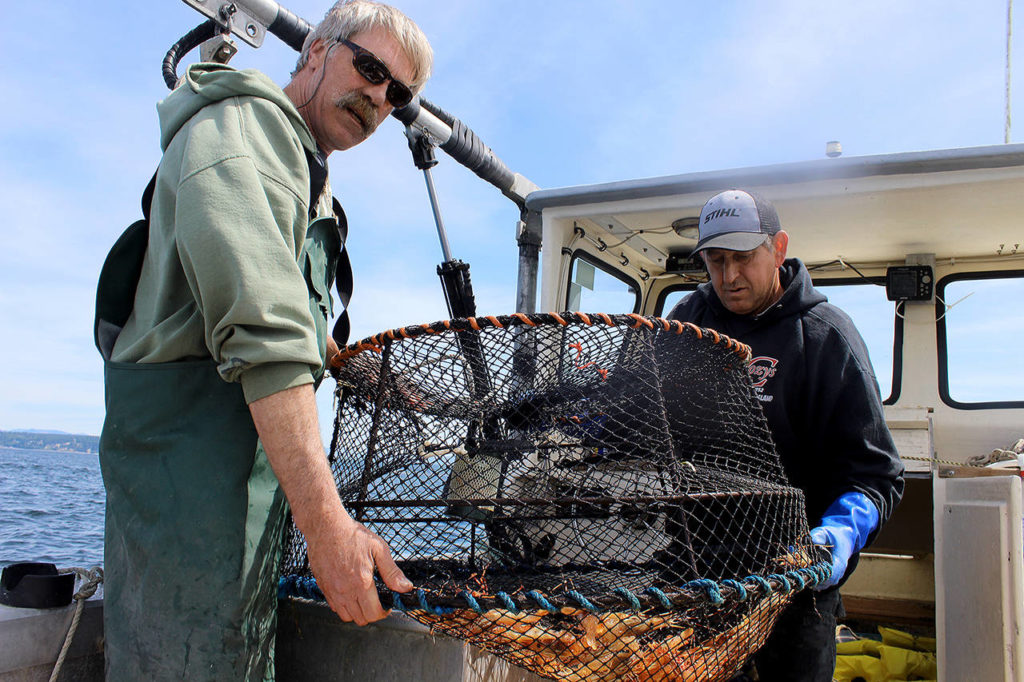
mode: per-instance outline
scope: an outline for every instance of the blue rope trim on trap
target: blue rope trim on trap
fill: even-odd
[[[753,588],[759,588],[765,596],[769,595],[772,591],[772,585],[768,580],[761,576],[755,575],[747,576],[742,582],[747,583]]]
[[[315,579],[293,575],[280,577],[278,588],[278,597],[281,598],[293,597],[310,600],[319,601],[326,601],[325,597],[317,585]]]
[[[766,577],[770,581],[774,581],[778,584],[780,589],[778,590],[784,594],[787,594],[793,590],[792,585],[785,575],[781,574],[772,574]]]
[[[721,594],[718,583],[709,579],[693,580],[685,584],[683,589],[695,592],[702,592],[710,603],[715,606],[720,606],[724,603],[724,599]]]
[[[498,592],[496,595],[497,600],[501,602],[505,607],[505,608],[513,613],[517,613],[521,610],[518,606],[506,592]]]
[[[464,599],[465,599],[470,608],[479,614],[483,614],[484,610],[469,590],[463,590],[458,594]],[[393,593],[395,604],[401,603],[398,597],[398,593]]]
[[[526,596],[533,600],[540,609],[552,612],[559,610],[546,599],[544,595],[538,591],[534,590],[526,591]],[[582,594],[578,596],[582,598]]]
[[[672,603],[668,596],[660,589],[652,586],[645,589],[644,592],[656,598],[664,609],[672,609]]]
[[[614,588],[613,593],[625,599],[629,603],[632,610],[638,612],[643,608],[639,600],[632,592],[625,588],[624,587]]]
[[[737,601],[742,602],[746,601],[748,597],[748,592],[741,582],[733,579],[726,579],[721,582],[723,586],[732,588],[737,593],[735,597]]]
[[[729,598],[743,603],[754,593],[760,592],[764,597],[774,593],[785,594],[816,586],[825,582],[831,577],[832,570],[830,562],[822,562],[814,565],[766,576],[750,575],[742,580],[726,579],[719,581],[700,579],[687,582],[678,591],[704,599],[714,606],[722,606]],[[525,591],[518,602],[508,592],[497,592],[493,599],[506,609],[519,614],[531,601],[536,608],[555,613],[559,608],[552,600],[573,604],[592,613],[620,610],[618,604],[625,601],[633,611],[642,611],[644,607],[638,595],[628,589],[620,587],[611,592],[617,599],[607,606],[596,602],[610,602],[606,597],[587,597],[574,589],[553,597],[536,590]],[[281,577],[278,588],[278,598],[291,597],[319,601],[326,601],[314,578],[290,575]],[[400,612],[423,611],[437,616],[453,614],[456,608],[431,605],[425,591],[419,588],[404,600],[400,593],[391,591],[391,608]],[[667,593],[653,585],[642,590],[642,594],[665,609],[672,609],[675,605]],[[487,610],[469,590],[462,590],[458,594],[474,612],[483,613]],[[416,604],[406,604],[414,599]]]

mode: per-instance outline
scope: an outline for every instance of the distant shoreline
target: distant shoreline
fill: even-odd
[[[0,449],[11,451],[46,453],[61,454],[73,454],[97,456],[99,451],[66,450],[49,448],[20,447],[9,445],[0,445]]]
[[[94,455],[98,454],[99,437],[82,434],[29,432],[20,431],[0,431],[0,447],[11,449]]]

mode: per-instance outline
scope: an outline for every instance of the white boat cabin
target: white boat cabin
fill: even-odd
[[[1024,341],[1024,145],[1002,146],[823,160],[538,191],[528,196],[525,232],[541,237],[539,310],[662,314],[706,277],[700,265],[691,258],[701,206],[711,195],[728,188],[754,189],[772,201],[790,238],[789,255],[804,260],[817,287],[853,318],[869,346],[889,424],[908,470],[905,498],[843,591],[849,615],[898,624],[934,625],[939,640],[940,679],[1024,680],[1021,484],[1016,461],[1007,469],[952,466],[1010,447],[1024,435],[1024,373],[1020,368]],[[520,308],[530,306],[530,278],[520,271]]]

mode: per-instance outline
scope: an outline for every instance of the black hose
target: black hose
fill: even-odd
[[[457,161],[471,170],[484,180],[503,190],[510,189],[516,176],[508,167],[466,124],[431,102],[421,97],[418,104],[441,120],[452,129],[452,136],[440,147]]]
[[[279,7],[277,17],[266,29],[297,51],[301,51],[306,38],[313,28],[308,22],[283,7]]]
[[[169,89],[174,89],[178,81],[177,66],[183,56],[206,41],[216,36],[220,29],[219,25],[214,20],[209,19],[196,27],[180,39],[169,49],[164,58],[162,66],[163,77]]]

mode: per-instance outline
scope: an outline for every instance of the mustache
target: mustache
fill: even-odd
[[[369,97],[355,92],[351,92],[339,97],[335,102],[335,106],[341,110],[349,109],[360,119],[364,133],[369,134],[375,130],[379,123],[377,112]]]

